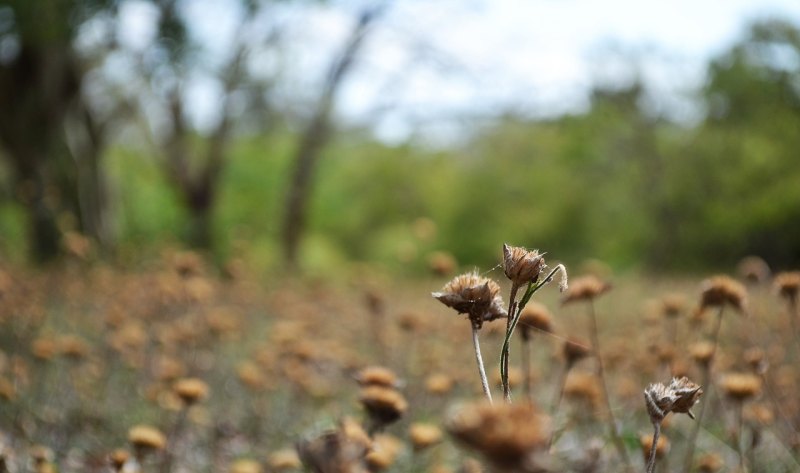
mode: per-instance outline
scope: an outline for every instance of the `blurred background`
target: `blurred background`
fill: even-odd
[[[47,263],[68,256],[130,264],[157,257],[165,248],[194,248],[222,265],[238,260],[264,272],[286,267],[325,272],[363,262],[409,276],[456,265],[490,267],[498,262],[502,242],[542,249],[555,259],[574,264],[595,258],[614,268],[673,272],[730,268],[745,255],[758,254],[777,269],[800,265],[800,3],[792,1],[677,1],[654,5],[628,0],[447,1],[71,0],[0,0],[0,255],[9,262]]]

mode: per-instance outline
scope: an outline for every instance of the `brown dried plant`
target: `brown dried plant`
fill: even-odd
[[[664,419],[669,412],[685,413],[694,420],[694,416],[690,410],[698,401],[703,393],[702,388],[685,377],[679,379],[675,378],[666,386],[660,383],[652,384],[644,390],[645,402],[650,419],[654,427],[654,433],[647,464],[647,473],[654,473],[661,426]]]
[[[491,403],[492,397],[481,353],[478,333],[484,322],[495,320],[499,318],[507,317],[507,313],[503,307],[503,301],[499,294],[500,288],[496,282],[488,278],[481,276],[474,271],[457,276],[445,285],[442,291],[433,293],[432,296],[444,304],[454,309],[461,314],[467,314],[471,323],[473,344],[481,382],[485,396]]]

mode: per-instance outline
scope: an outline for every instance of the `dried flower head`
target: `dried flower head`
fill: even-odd
[[[723,461],[718,454],[712,453],[708,453],[703,455],[698,459],[697,464],[697,468],[700,473],[715,473],[721,470],[724,465]]]
[[[399,420],[408,408],[408,404],[405,398],[397,391],[393,389],[379,386],[370,386],[362,389],[359,399],[369,415],[377,425],[385,425]]]
[[[129,430],[128,435],[128,441],[136,448],[142,450],[162,450],[166,445],[166,437],[161,431],[154,427],[146,425],[136,425]]]
[[[463,405],[450,413],[445,425],[448,432],[467,447],[481,453],[494,467],[516,471],[534,471],[537,454],[546,450],[550,437],[550,419],[530,403],[488,405],[484,403]]]
[[[693,360],[702,366],[708,366],[713,358],[715,353],[715,345],[709,341],[700,341],[689,346],[689,353]]]
[[[394,464],[397,457],[403,449],[403,445],[400,440],[393,436],[385,434],[377,434],[372,444],[372,449],[365,455],[365,462],[370,472],[374,472],[386,470]]]
[[[587,372],[579,371],[573,371],[566,378],[563,389],[563,393],[566,398],[585,404],[591,407],[590,412],[597,413],[602,401],[602,394],[600,382],[595,375]]]
[[[780,273],[775,277],[774,284],[780,295],[790,301],[797,301],[800,290],[800,271],[794,271],[790,272],[784,272]]]
[[[409,428],[409,437],[412,445],[415,451],[420,451],[437,444],[442,441],[442,431],[436,425],[423,423],[414,423]]]
[[[338,429],[324,432],[316,437],[299,441],[296,446],[297,453],[302,463],[314,473],[366,473],[367,470],[363,463],[364,458],[371,447],[372,443],[364,431],[351,426],[347,427],[343,422]]]
[[[746,313],[747,309],[747,291],[743,285],[730,277],[722,275],[713,277],[704,281],[701,286],[701,291],[700,312],[709,307],[721,307],[727,304],[731,306],[740,312]]]
[[[467,314],[474,325],[480,327],[483,322],[507,317],[507,312],[503,307],[503,302],[499,293],[501,288],[494,280],[481,276],[474,271],[457,276],[445,285],[441,292],[432,293],[432,296],[444,304],[454,309],[459,313]]]
[[[116,449],[110,453],[108,459],[111,466],[114,471],[118,472],[122,471],[124,467],[130,456],[129,452],[124,449]]]
[[[393,388],[398,386],[399,382],[397,377],[393,371],[387,368],[380,366],[368,366],[359,371],[356,377],[357,382],[363,387],[370,386],[380,386],[388,388]]]
[[[670,318],[678,317],[683,311],[686,305],[686,301],[684,296],[679,294],[668,294],[661,299],[661,311],[664,316]]]
[[[448,393],[453,389],[454,381],[452,377],[443,373],[434,373],[427,377],[425,384],[426,391],[432,394],[444,395]]]
[[[755,373],[760,374],[766,373],[769,365],[767,358],[763,350],[757,346],[746,349],[743,355],[744,360],[752,369]]]
[[[530,250],[520,247],[515,247],[503,244],[503,266],[505,275],[511,280],[514,285],[523,286],[529,283],[537,281],[540,274],[546,267],[543,255],[539,255],[538,250]]]
[[[196,378],[184,378],[176,381],[173,385],[173,392],[188,406],[192,405],[204,399],[208,396],[209,388],[207,384],[203,380]]]
[[[565,304],[573,302],[591,300],[603,294],[611,289],[611,284],[601,280],[593,275],[586,275],[573,280],[570,286],[567,290],[561,302]]]
[[[648,458],[653,444],[653,436],[649,434],[641,434],[639,438],[640,445],[646,462]],[[664,435],[660,435],[656,448],[656,459],[660,459],[666,456],[670,448],[670,444],[668,439]]]
[[[538,330],[544,332],[552,332],[552,316],[546,307],[542,304],[535,302],[529,302],[521,312],[518,327],[520,334],[523,340],[528,340],[532,335],[534,330]]]
[[[762,403],[753,403],[745,407],[743,414],[744,419],[754,428],[758,428],[771,425],[774,421],[775,417],[773,410]]]
[[[730,373],[723,376],[720,382],[721,387],[724,393],[732,399],[740,402],[754,397],[761,392],[761,378],[751,373]]]
[[[771,275],[771,271],[769,266],[763,258],[756,256],[745,256],[737,265],[737,273],[743,280],[750,284],[757,284],[767,282]]]
[[[700,386],[692,382],[687,377],[673,379],[667,387],[660,383],[652,384],[644,391],[645,403],[652,423],[660,423],[668,413],[672,412],[681,413],[685,413],[694,419],[694,416],[690,410],[699,399],[703,392]]]
[[[267,464],[271,471],[278,472],[299,469],[302,465],[299,457],[296,451],[292,449],[284,449],[271,452],[267,458]]]

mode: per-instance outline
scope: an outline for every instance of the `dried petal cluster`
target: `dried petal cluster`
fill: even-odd
[[[669,412],[685,413],[694,419],[694,417],[690,410],[696,403],[699,399],[703,392],[702,388],[685,377],[679,378],[673,378],[668,387],[661,383],[652,384],[644,391],[644,395],[648,412],[653,423],[660,423]]]
[[[314,473],[364,473],[368,471],[363,462],[366,455],[372,447],[372,442],[369,437],[357,423],[348,419],[344,419],[337,430],[327,431],[314,438],[300,440],[295,447],[302,463]]]
[[[486,321],[507,317],[507,312],[504,308],[499,285],[491,279],[481,276],[476,272],[469,272],[456,277],[445,285],[442,291],[433,293],[432,296],[447,306],[453,308],[459,313],[468,314],[472,323],[479,327]]]
[[[562,299],[562,304],[566,304],[571,302],[591,300],[603,294],[611,289],[611,284],[601,280],[592,274],[574,279]]]
[[[742,284],[727,276],[716,276],[706,280],[702,284],[702,289],[700,307],[701,311],[709,307],[721,307],[727,304],[741,312],[746,312],[747,306],[747,293],[745,288]]]
[[[534,330],[538,330],[544,332],[552,332],[552,317],[548,309],[542,304],[535,302],[529,302],[521,312],[518,326],[520,334],[523,340],[528,340],[532,335]]]
[[[446,421],[446,430],[467,447],[481,453],[495,467],[510,471],[536,471],[537,453],[542,453],[546,450],[550,437],[550,418],[529,403],[491,405],[483,403],[465,405],[453,412]]]
[[[775,277],[774,284],[780,295],[785,298],[791,301],[796,301],[800,292],[800,271],[793,271],[791,272],[786,272],[780,273]]]
[[[750,373],[729,373],[722,377],[720,384],[722,389],[728,397],[738,401],[743,401],[753,397],[760,393],[762,384],[760,377]]]
[[[540,274],[546,267],[543,255],[539,254],[537,250],[528,250],[522,247],[516,247],[503,244],[503,266],[505,275],[517,286],[522,286],[532,282],[536,282]]]

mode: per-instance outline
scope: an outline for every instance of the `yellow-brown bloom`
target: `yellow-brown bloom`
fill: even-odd
[[[390,388],[397,387],[399,384],[398,378],[392,370],[381,366],[368,366],[361,370],[356,376],[357,382],[362,386],[380,386]]]
[[[538,250],[530,250],[520,247],[515,247],[503,244],[503,266],[505,275],[511,280],[514,285],[523,286],[529,283],[537,281],[540,274],[546,267],[543,255],[539,255]]]
[[[166,437],[161,431],[154,427],[146,425],[138,425],[131,428],[128,433],[128,440],[133,446],[139,449],[147,449],[162,450],[166,445]]]
[[[186,405],[191,405],[204,399],[208,396],[209,387],[204,381],[197,378],[184,378],[184,379],[177,380],[173,386],[173,391]]]
[[[420,451],[437,444],[442,441],[442,433],[439,427],[432,424],[418,423],[414,423],[409,428],[409,437],[415,451]]]

